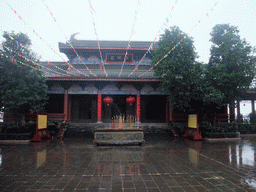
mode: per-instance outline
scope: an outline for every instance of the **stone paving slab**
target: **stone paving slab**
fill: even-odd
[[[235,141],[236,142],[241,140],[241,138],[204,138],[204,141],[211,142],[230,142]]]
[[[128,191],[141,192],[165,191],[169,192],[176,191],[252,191],[256,191],[256,182],[255,153],[256,143],[255,138],[251,137],[246,138],[239,141],[214,143],[184,139],[177,140],[166,134],[150,134],[145,136],[146,143],[143,147],[137,146],[107,146],[93,147],[93,137],[70,137],[66,136],[62,141],[56,139],[33,143],[29,143],[25,145],[0,144],[0,191],[94,191],[100,192],[111,191],[124,192]]]

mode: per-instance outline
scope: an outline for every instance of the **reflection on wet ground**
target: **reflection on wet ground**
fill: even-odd
[[[85,137],[67,137],[62,141],[54,139],[37,143],[21,144],[0,144],[0,191],[103,191],[112,191],[121,192],[132,191],[137,192],[150,191],[226,191],[256,191],[256,171],[255,164],[256,156],[255,152],[256,144],[256,137],[248,137],[236,142],[215,142],[215,143],[195,141],[184,139],[176,140],[168,135],[169,134],[149,134],[145,136],[146,143],[144,147],[134,146],[105,146],[93,147],[93,139],[91,136]]]

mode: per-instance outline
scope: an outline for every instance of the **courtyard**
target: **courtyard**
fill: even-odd
[[[178,191],[215,191],[256,191],[256,169],[255,165],[256,157],[255,150],[256,144],[255,137],[242,137],[241,141],[223,142],[194,141],[187,139],[175,139],[167,133],[149,133],[145,135],[146,142],[144,146],[105,146],[93,147],[93,136],[89,134],[86,136],[67,136],[62,140],[54,139],[41,142],[18,143],[14,144],[8,143],[0,143],[0,191],[15,191],[19,192],[24,191],[92,191],[140,192],[167,191],[165,192]]]

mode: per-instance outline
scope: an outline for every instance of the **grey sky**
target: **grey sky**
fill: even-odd
[[[252,46],[256,46],[256,0],[220,0],[215,7],[216,0],[179,0],[175,4],[176,0],[139,0],[140,6],[138,4],[138,0],[91,0],[91,4],[96,12],[93,16],[99,40],[129,40],[136,9],[137,11],[137,19],[134,23],[136,24],[134,28],[135,34],[131,36],[131,41],[135,40],[142,41],[153,41],[168,16],[169,21],[168,26],[177,25],[186,33],[188,33],[194,38],[196,50],[200,56],[198,60],[207,63],[209,56],[211,43],[209,42],[211,29],[217,24],[229,23],[239,27],[241,37],[246,39]],[[30,27],[37,32],[42,39],[58,52],[58,42],[66,42],[65,37],[60,29],[60,27],[69,39],[71,34],[78,32],[81,33],[75,37],[78,39],[96,40],[92,18],[88,1],[86,0],[44,0],[58,23],[54,21],[44,4],[42,0],[0,0],[1,5],[0,16],[0,29],[4,31],[9,31],[13,30],[16,32],[20,31],[27,34],[32,41],[33,45],[32,50],[42,56],[42,60],[55,61],[61,61],[61,58],[57,55],[27,27]],[[9,7],[6,2],[12,6],[28,25],[25,25]],[[209,19],[205,14],[209,11]],[[200,19],[201,22],[194,28]],[[0,42],[4,39],[0,36]],[[67,59],[64,54],[60,55]],[[213,11],[209,10],[214,7]]]

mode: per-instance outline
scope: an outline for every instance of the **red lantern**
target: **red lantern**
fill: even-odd
[[[130,104],[131,105],[133,105],[131,104],[135,102],[135,98],[131,96],[130,95],[127,99],[126,97],[126,102]]]
[[[107,104],[108,107],[111,102],[112,104],[113,99],[110,97],[105,97],[103,100],[104,103]]]

